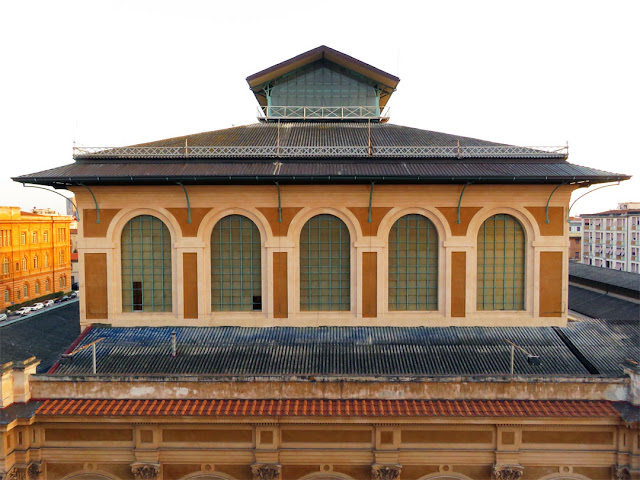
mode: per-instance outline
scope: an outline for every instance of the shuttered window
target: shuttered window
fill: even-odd
[[[490,217],[486,220],[479,231],[477,246],[477,310],[524,310],[525,247],[525,237],[523,228],[519,221],[510,215],[501,214]]]
[[[404,311],[417,311],[437,310],[438,306],[438,235],[433,223],[422,215],[412,214],[398,219],[391,229],[389,237],[389,277],[388,282],[389,310]]]
[[[155,217],[148,215],[142,215],[133,218],[124,227],[121,237],[122,307],[124,312],[141,311],[156,312],[172,310],[172,276],[171,253],[171,238],[169,230],[163,222]]]
[[[230,215],[220,220],[213,229],[211,240],[211,267],[212,311],[262,311],[261,243],[260,233],[254,222],[242,215]]]
[[[302,311],[350,311],[350,236],[346,225],[337,217],[324,214],[311,218],[302,229],[300,240],[300,306]]]

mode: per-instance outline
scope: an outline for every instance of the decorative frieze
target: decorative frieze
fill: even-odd
[[[523,474],[524,468],[520,465],[494,465],[493,470],[493,480],[520,480]]]
[[[280,478],[281,470],[281,465],[277,464],[253,464],[251,468],[254,480],[276,480]]]
[[[23,467],[14,466],[7,472],[6,476],[6,480],[27,480],[26,475],[26,469]]]
[[[28,466],[26,470],[26,476],[27,480],[39,480],[43,479],[43,473],[42,464],[35,462],[31,462]]]
[[[395,465],[373,464],[372,467],[372,480],[395,480],[399,479],[402,469],[402,465]]]
[[[158,478],[160,468],[160,464],[142,463],[136,463],[131,465],[133,475],[135,480],[154,480]]]

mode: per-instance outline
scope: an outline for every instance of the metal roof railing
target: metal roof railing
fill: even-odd
[[[568,154],[568,146],[545,146],[527,147],[503,145],[492,146],[325,146],[190,146],[170,147],[154,146],[98,147],[73,147],[74,158],[107,158],[124,159],[147,158],[167,159],[176,158],[249,158],[272,157],[321,157],[362,158],[372,157],[387,158],[448,158],[453,159],[490,158],[526,158],[531,159],[542,158],[566,158]]]
[[[382,109],[378,106],[257,106],[257,118],[264,121],[269,120],[377,120],[389,120],[389,111],[388,107]]]

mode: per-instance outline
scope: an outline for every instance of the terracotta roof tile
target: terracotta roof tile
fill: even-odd
[[[378,400],[365,399],[351,400],[299,399],[224,399],[134,400],[90,399],[47,399],[35,413],[41,415],[66,416],[214,416],[218,417],[251,416],[341,417],[346,416],[371,417],[618,417],[619,413],[608,401],[583,401],[471,400]]]

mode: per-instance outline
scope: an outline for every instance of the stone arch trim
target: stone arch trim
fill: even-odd
[[[190,473],[178,479],[179,480],[235,480],[235,478],[225,473],[213,471],[211,472],[199,471],[201,472]]]
[[[555,473],[546,475],[536,480],[592,480],[588,477],[584,476],[580,474],[572,473]]]
[[[341,473],[330,471],[332,472],[316,472],[303,476],[297,480],[356,480],[352,477]]]
[[[120,478],[108,473],[101,471],[81,471],[72,473],[62,478],[62,480],[121,480]]]
[[[171,235],[172,242],[174,245],[181,236],[181,229],[179,224],[175,217],[167,210],[163,208],[156,209],[140,208],[122,209],[113,219],[109,226],[106,237],[111,241],[114,247],[119,247],[122,232],[126,224],[132,219],[138,216],[145,215],[149,215],[157,218],[163,222],[167,227]]]
[[[289,238],[296,246],[299,242],[301,232],[308,220],[316,216],[326,214],[335,216],[345,223],[350,234],[350,240],[352,245],[363,237],[360,225],[355,215],[348,209],[341,210],[341,209],[327,207],[323,208],[311,208],[307,207],[299,211],[292,220],[289,228],[288,235]]]
[[[399,219],[407,215],[415,214],[423,216],[432,222],[438,234],[439,245],[442,245],[443,241],[451,237],[451,229],[444,215],[436,209],[430,209],[419,207],[411,207],[407,208],[394,208],[389,211],[381,221],[377,231],[379,236],[387,245],[389,235],[392,228]]]
[[[419,478],[418,480],[474,480],[469,477],[465,475],[459,473],[453,472],[437,472],[435,473],[429,474]]]
[[[211,235],[216,224],[223,218],[227,216],[236,215],[244,216],[252,221],[256,226],[260,233],[263,247],[273,236],[268,220],[261,212],[256,209],[230,208],[220,210],[211,210],[206,214],[200,223],[197,236],[205,245],[209,245],[211,241]]]
[[[487,219],[495,215],[502,214],[510,215],[519,221],[523,227],[525,234],[525,240],[528,246],[541,237],[539,226],[532,214],[528,211],[515,209],[510,207],[503,207],[489,208],[485,207],[480,210],[473,218],[470,222],[467,231],[467,235],[469,235],[474,242],[476,241],[480,228]]]

